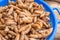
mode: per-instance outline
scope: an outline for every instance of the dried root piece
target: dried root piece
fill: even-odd
[[[28,25],[27,29],[23,31],[21,31],[25,34],[29,33],[31,29],[31,25]]]
[[[9,5],[15,5],[17,3],[15,2],[9,1]]]
[[[29,40],[28,36],[26,35],[24,36],[25,40]]]
[[[16,5],[20,8],[28,9],[28,7],[25,3],[24,5],[21,4]]]
[[[40,14],[40,16],[43,12],[44,11],[36,10],[33,12],[36,14]]]
[[[20,32],[24,32],[22,33],[26,34],[30,31],[31,27],[31,25],[27,25],[25,26],[20,28],[19,31]]]
[[[38,24],[32,24],[32,28],[33,27],[37,29],[41,29],[42,27],[42,23]]]
[[[21,35],[17,34],[15,40],[20,40],[20,36]]]
[[[8,40],[9,38],[6,34],[5,38]]]
[[[23,23],[32,23],[33,19],[32,21],[33,18],[31,17],[26,17],[22,18]]]
[[[4,29],[6,25],[0,25],[0,30]]]
[[[29,27],[27,26],[23,26],[25,27],[21,27],[19,30],[19,32],[21,32],[27,29]]]
[[[9,7],[7,6],[3,7],[0,7],[0,13],[6,11],[6,9]]]
[[[9,19],[13,19],[13,16],[11,15],[7,17],[11,18]]]
[[[32,38],[42,38],[42,35],[40,34],[30,34],[29,37]]]
[[[6,36],[6,33],[2,30],[0,30],[0,34],[4,36]]]
[[[4,23],[4,19],[2,18],[0,19],[1,23]]]
[[[2,40],[1,36],[0,39],[1,40]]]
[[[12,35],[16,35],[16,33],[12,31],[8,31],[8,33]]]
[[[8,19],[7,21],[6,19],[6,25],[12,25],[17,23],[13,21],[15,20]]]
[[[46,16],[49,16],[50,14],[50,12],[46,12]]]
[[[18,30],[22,27],[20,25],[17,26]]]
[[[37,22],[37,17],[34,17],[34,23]]]
[[[18,27],[16,26],[15,25],[14,30],[17,34],[18,32]]]
[[[31,18],[31,14],[28,10],[24,9],[22,10],[26,13],[23,15],[30,16]]]
[[[44,14],[41,14],[40,18],[41,16],[41,18],[45,16],[45,13],[42,13]]]
[[[42,22],[45,27],[46,28],[50,28],[50,26],[48,25],[49,24],[44,21],[40,19],[37,20],[41,22]]]
[[[13,5],[9,5],[9,7],[12,7],[16,10],[22,10],[18,7]]]
[[[6,39],[0,34],[1,39],[4,40],[8,40]]]
[[[28,8],[28,6],[23,3],[22,0],[17,0],[18,4],[18,7],[23,8]]]
[[[34,11],[33,7],[32,9],[31,7],[30,12],[33,13]]]
[[[8,15],[11,15],[13,12],[13,8],[12,6],[8,12]]]
[[[18,25],[20,25],[22,23],[22,19],[21,18],[20,19],[18,15],[17,20]]]
[[[7,37],[12,38],[12,35],[10,34],[7,35],[9,36]]]
[[[40,40],[47,40],[45,38],[41,38]]]
[[[6,26],[4,31],[6,32],[10,30],[9,29],[8,26]]]
[[[2,14],[0,14],[0,18],[2,18]]]
[[[49,17],[48,17],[43,17],[42,20],[46,22],[51,20],[50,19]]]
[[[9,29],[14,30],[14,26],[8,26]]]
[[[31,29],[31,33],[34,34],[38,34],[36,30],[32,28]]]
[[[47,29],[38,31],[40,32],[38,33],[42,34],[42,37],[46,37],[51,34],[51,33],[53,29],[51,28]]]
[[[32,7],[34,3],[31,3],[29,7],[28,8],[29,11]]]
[[[20,40],[24,40],[24,35],[25,37],[24,33],[21,33],[21,35]]]
[[[26,0],[26,2],[34,2],[34,0]]]
[[[16,23],[17,21],[17,13],[14,12],[14,19]]]
[[[16,9],[16,13],[19,14],[22,12],[18,10],[17,11]]]
[[[17,0],[18,3],[22,5],[23,5],[23,4],[22,0]]]
[[[31,40],[36,40],[38,39],[32,38],[28,38]]]

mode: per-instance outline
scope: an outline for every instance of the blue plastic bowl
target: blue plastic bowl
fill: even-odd
[[[42,0],[35,0],[33,1],[39,4],[42,4],[46,11],[50,12],[49,18],[50,16],[50,22],[51,26],[53,29],[52,33],[45,39],[48,40],[54,40],[55,34],[56,36],[57,24],[60,23],[59,19],[58,21],[56,17],[56,16],[53,11],[53,10],[57,10],[59,14],[60,12],[57,8],[51,8],[47,3]],[[0,6],[3,6],[8,5],[8,0],[0,0]],[[15,1],[17,0],[12,0]]]

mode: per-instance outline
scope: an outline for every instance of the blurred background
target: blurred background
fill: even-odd
[[[60,11],[60,0],[43,0],[45,1],[53,8],[54,7],[58,8]],[[58,26],[57,31],[55,38],[55,40],[60,40],[60,24],[58,24],[57,28]],[[56,13],[57,19],[59,19],[60,21],[60,16],[56,10],[54,10],[55,15]]]

